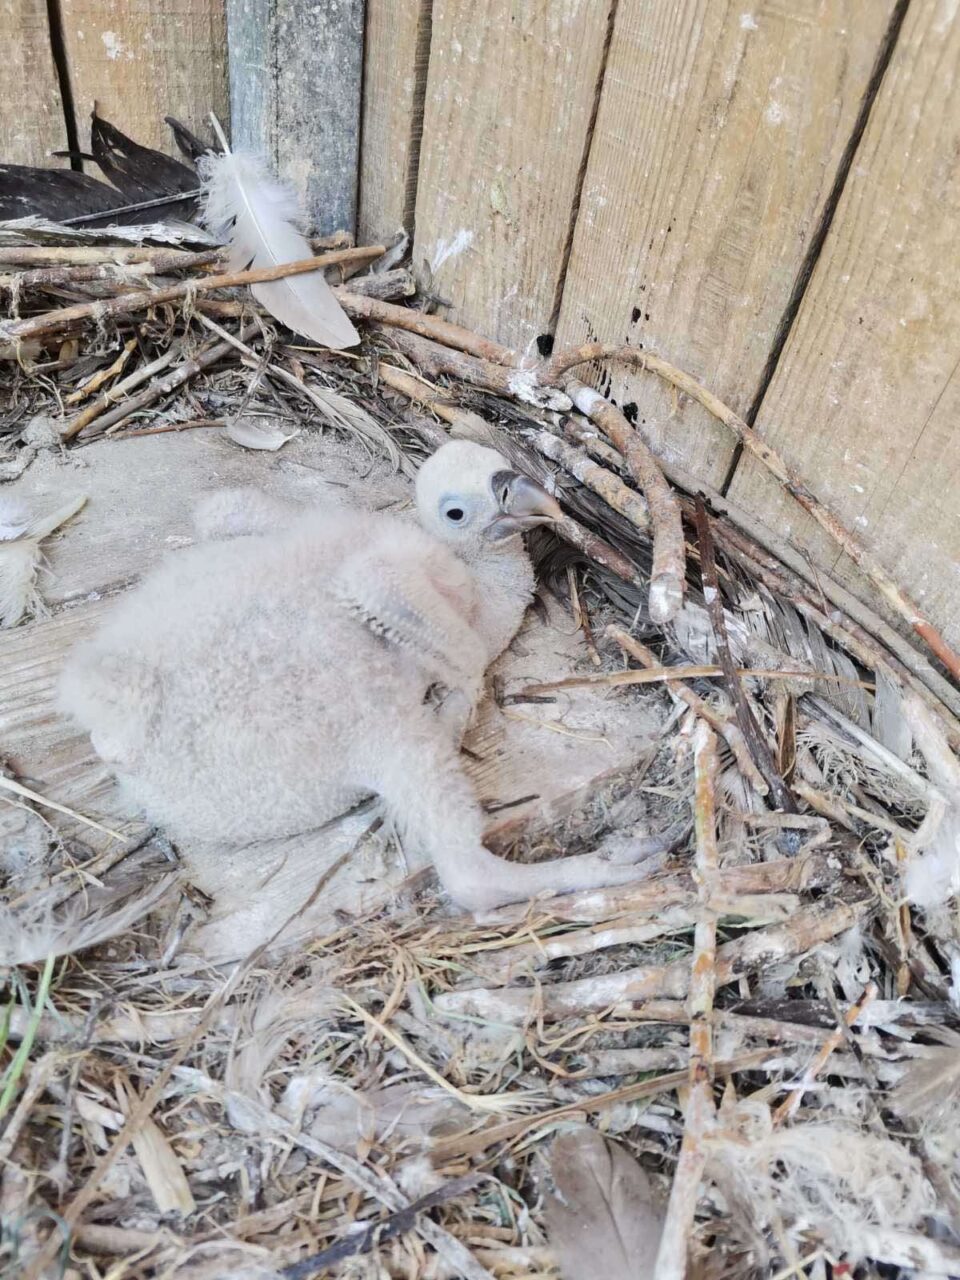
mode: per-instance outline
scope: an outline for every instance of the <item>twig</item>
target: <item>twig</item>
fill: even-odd
[[[264,282],[322,269],[337,263],[352,261],[370,261],[385,252],[382,246],[333,251],[311,258],[269,267],[185,280],[163,288],[135,291],[46,313],[25,320],[0,323],[0,340],[13,342],[48,335],[83,320],[100,321],[180,299],[193,292],[203,292]]]
[[[651,525],[649,507],[645,499],[627,486],[620,478],[594,461],[582,450],[542,429],[528,431],[528,437],[540,453],[557,463],[603,500],[642,533],[649,532]]]
[[[114,840],[123,841],[124,837],[119,833],[89,818],[70,808],[43,796],[8,777],[0,772],[0,789],[8,790],[22,798],[42,807],[48,808],[65,815],[89,827],[109,836]]]
[[[581,598],[577,581],[577,575],[576,568],[570,564],[567,568],[567,581],[571,607],[575,620],[583,635],[584,643],[591,661],[595,667],[600,667],[603,661],[597,649],[588,612]]]
[[[572,397],[577,408],[602,430],[623,456],[630,472],[646,497],[653,536],[653,554],[648,607],[651,619],[658,624],[665,624],[674,618],[681,607],[685,588],[685,546],[679,503],[656,458],[643,439],[617,407],[596,391],[574,378],[567,378],[563,387]]]
[[[709,519],[702,499],[698,499],[696,520],[705,598],[715,637],[719,662],[723,669],[729,691],[732,697],[740,730],[746,742],[752,758],[768,787],[773,804],[779,811],[797,812],[797,805],[776,767],[775,762],[746,697],[729,647]]]
[[[164,377],[157,379],[137,395],[122,401],[112,411],[105,413],[96,420],[95,433],[105,432],[121,423],[140,410],[167,396],[201,372],[213,366],[230,354],[234,347],[229,341],[203,344],[194,357],[184,361]],[[252,322],[241,331],[241,338],[245,339],[253,336],[260,328]]]
[[[137,338],[133,337],[126,342],[117,358],[108,366],[100,369],[87,380],[75,391],[65,397],[64,403],[71,405],[78,403],[87,398],[95,392],[105,383],[122,372],[130,356],[137,344]]]
[[[593,673],[525,686],[520,695],[540,695],[564,689],[603,686],[619,687],[725,676],[723,668],[713,664],[677,666],[659,666],[641,671],[633,669],[601,673]],[[737,668],[737,676],[761,679],[799,679],[872,688],[870,683],[834,674],[797,669]],[[610,635],[618,628],[610,627],[606,633]]]
[[[798,1087],[794,1089],[773,1113],[773,1124],[775,1128],[794,1115],[802,1100],[804,1093],[811,1086],[831,1055],[843,1039],[848,1029],[855,1024],[867,1006],[875,1000],[878,994],[878,989],[875,983],[871,981],[867,985],[859,998],[846,1013],[843,1024],[837,1027],[826,1039],[806,1069]]]
[[[146,382],[169,366],[176,359],[177,351],[172,346],[163,354],[147,364],[137,369],[105,392],[101,392],[90,404],[61,428],[61,439],[66,440],[72,439],[111,405],[122,399],[129,392]]]
[[[539,370],[539,380],[546,385],[553,385],[569,370],[579,365],[599,360],[621,360],[637,368],[655,373],[695,400],[733,432],[750,452],[759,459],[795,499],[865,573],[896,612],[904,618],[954,676],[960,680],[960,657],[947,643],[940,633],[860,542],[790,469],[782,458],[747,423],[689,375],[661,358],[643,350],[615,345],[592,343],[555,353]]]
[[[372,1224],[363,1232],[354,1232],[323,1251],[287,1267],[280,1273],[284,1280],[303,1280],[347,1258],[369,1252],[378,1244],[408,1231],[414,1226],[418,1215],[464,1194],[475,1186],[480,1174],[468,1174],[450,1181],[407,1206],[389,1215],[380,1222]]]
[[[480,1154],[492,1146],[507,1142],[537,1128],[552,1126],[567,1117],[595,1113],[614,1105],[647,1098],[685,1086],[689,1080],[689,1070],[685,1068],[656,1078],[621,1087],[602,1094],[582,1097],[573,1102],[530,1117],[521,1117],[492,1126],[475,1133],[461,1134],[437,1140],[431,1148],[431,1156],[436,1167],[454,1158],[466,1158]],[[728,1076],[740,1071],[760,1066],[766,1061],[782,1054],[782,1049],[768,1047],[745,1053],[733,1059],[715,1063],[715,1075]]]
[[[188,270],[222,261],[222,251],[216,250],[200,253],[188,253],[173,249],[144,260],[121,262],[115,260],[83,264],[41,268],[0,277],[0,289],[26,288],[51,285],[68,286],[77,283],[101,280],[121,283],[182,270]]]
[[[711,707],[692,690],[680,682],[670,682],[670,690],[724,738],[742,772],[758,795],[765,796],[769,793],[768,785],[754,762],[745,739],[738,726],[726,716]],[[623,650],[650,670],[660,669],[660,663],[652,651],[621,628],[611,625],[606,632]]]
[[[396,306],[372,297],[341,289],[337,292],[338,300],[350,316],[365,319],[420,335],[443,345],[487,361],[512,367],[518,360],[514,352],[463,327],[414,309]]]
[[[524,1025],[534,1014],[549,1021],[590,1012],[598,1012],[662,998],[681,999],[688,995],[690,976],[688,960],[682,958],[663,966],[641,966],[550,985],[536,992],[526,988],[497,989],[479,988],[438,994],[434,1002],[437,1012],[484,1018],[507,1025]],[[736,980],[744,974],[803,953],[849,929],[873,907],[873,896],[865,895],[845,901],[836,898],[804,908],[782,925],[754,930],[722,945],[716,953],[715,982],[720,987]]]
[[[690,1016],[689,1086],[682,1143],[664,1223],[654,1271],[655,1280],[682,1280],[686,1273],[688,1248],[706,1158],[705,1139],[714,1118],[712,1015],[716,978],[716,918],[710,903],[719,863],[716,836],[716,786],[718,767],[715,737],[708,724],[700,719],[694,735],[696,855],[696,872],[699,884],[700,899],[690,971],[688,1004]]]

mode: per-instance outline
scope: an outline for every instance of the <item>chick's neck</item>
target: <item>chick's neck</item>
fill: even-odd
[[[507,646],[520,627],[526,610],[532,601],[535,583],[533,567],[520,536],[516,536],[504,542],[487,544],[479,552],[466,561],[478,585],[478,593],[481,604],[478,626],[489,646],[489,661],[493,661]]]

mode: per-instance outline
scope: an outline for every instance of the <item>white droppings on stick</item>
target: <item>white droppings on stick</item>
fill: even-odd
[[[587,417],[599,406],[604,403],[604,398],[594,389],[584,385],[578,388],[574,396],[574,403],[577,409]]]

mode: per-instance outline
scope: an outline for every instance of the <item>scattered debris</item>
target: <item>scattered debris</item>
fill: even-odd
[[[286,877],[301,890],[235,965],[219,967],[191,946],[218,910],[149,832],[115,832],[69,793],[83,748],[59,728],[48,777],[22,777],[18,736],[46,712],[33,687],[3,692],[9,766],[0,786],[0,883],[7,1011],[0,1028],[1,1266],[37,1280],[66,1241],[77,1266],[130,1280],[232,1274],[302,1277],[373,1255],[380,1274],[424,1277],[617,1276],[638,1249],[659,1278],[795,1275],[958,1273],[960,1202],[960,934],[957,917],[960,709],[954,656],[883,574],[862,564],[932,652],[932,659],[784,547],[758,542],[749,521],[669,475],[614,406],[571,376],[584,361],[630,358],[694,396],[756,451],[766,447],[702,386],[650,354],[589,346],[527,367],[516,353],[410,305],[411,275],[381,248],[312,242],[293,265],[233,271],[221,246],[176,226],[57,229],[62,203],[0,227],[3,480],[40,473],[51,456],[76,469],[76,490],[94,450],[162,448],[181,430],[280,449],[275,465],[309,469],[296,450],[319,431],[410,474],[447,433],[491,442],[554,494],[566,513],[558,532],[532,538],[544,588],[571,611],[569,634],[590,637],[577,661],[519,647],[496,714],[528,736],[604,745],[570,710],[573,696],[659,725],[659,739],[627,769],[536,806],[529,795],[500,797],[486,839],[522,861],[620,846],[676,824],[676,844],[638,884],[503,908],[476,919],[453,913],[418,872],[391,904],[346,909],[323,929],[290,934],[323,892],[328,872],[308,884],[291,848],[239,879],[252,903]],[[49,624],[21,622],[44,607],[39,544],[78,509],[4,509],[0,529],[4,637],[29,646],[38,626],[73,627],[81,615],[59,584]],[[338,306],[360,329],[360,348],[336,354],[278,323],[267,279],[321,280],[325,268]],[[122,197],[193,199],[186,183],[100,120],[94,154]],[[767,450],[766,463],[849,551],[852,539]],[[386,837],[366,813],[350,828],[372,844]],[[177,135],[191,164],[210,149],[181,129]],[[224,445],[232,467],[274,462]],[[482,777],[490,738],[468,739]],[[42,440],[30,424],[55,422]]]

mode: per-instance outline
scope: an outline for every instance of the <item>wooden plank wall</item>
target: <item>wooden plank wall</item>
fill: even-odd
[[[227,0],[233,141],[237,145],[263,153],[298,191],[314,228],[323,235],[340,229],[355,231],[362,71],[364,0],[278,0],[268,5],[259,0]]]
[[[524,350],[533,349],[537,337],[548,329],[558,293],[580,170],[585,155],[607,36],[607,1],[549,0],[533,5],[520,0],[435,0],[416,209],[415,268],[427,266],[434,291],[451,302],[453,313],[467,324]]]
[[[772,382],[760,406],[756,426],[876,554],[887,569],[943,627],[954,647],[960,645],[960,300],[957,281],[960,240],[960,31],[955,4],[931,0],[910,6],[824,247]],[[742,460],[730,496],[808,550],[815,563],[834,568],[841,578],[856,581],[851,565],[840,561],[817,527],[787,500],[751,460]]]
[[[89,139],[89,119],[95,100],[103,116],[141,144],[171,152],[173,142],[163,116],[171,114],[198,132],[203,131],[210,110],[226,121],[228,113],[225,0],[168,0],[164,3],[112,3],[108,0],[60,0],[62,29],[80,147],[86,149]]]
[[[699,0],[621,0],[581,200],[556,338],[563,346],[594,339],[643,346],[688,371],[742,415],[749,410],[813,230],[823,212],[890,19],[894,0],[786,0],[778,5],[704,4]],[[734,439],[698,405],[678,411],[669,387],[614,371],[611,394],[621,403],[637,404],[639,425],[659,453],[716,486],[724,481],[733,455]]]
[[[4,69],[0,79],[0,159],[8,163],[41,165],[58,163],[47,158],[49,150],[62,149],[68,144],[59,84],[52,54],[46,0],[0,0],[0,32],[2,36]]]

